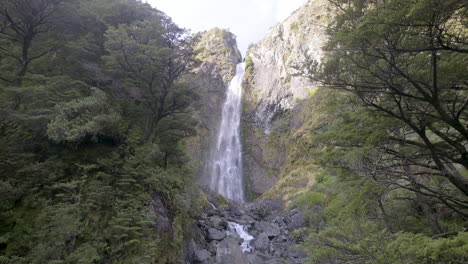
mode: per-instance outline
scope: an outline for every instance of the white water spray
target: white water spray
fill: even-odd
[[[241,104],[242,88],[242,82],[244,74],[245,63],[241,63],[237,65],[236,74],[232,80],[228,88],[226,101],[223,108],[221,123],[218,136],[217,145],[212,156],[212,161],[210,171],[211,176],[210,187],[225,197],[232,200],[240,202],[244,202],[244,195],[242,175],[242,163],[240,133]]]

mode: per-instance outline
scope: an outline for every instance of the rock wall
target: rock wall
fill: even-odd
[[[311,0],[295,12],[282,23],[274,27],[265,39],[249,48],[246,58],[246,73],[244,89],[244,110],[242,124],[244,155],[244,174],[248,183],[248,187],[253,197],[264,193],[274,186],[283,170],[284,163],[288,155],[287,146],[289,132],[301,121],[294,117],[301,111],[300,102],[312,95],[317,86],[309,77],[312,73],[312,69],[321,62],[323,55],[323,46],[327,38],[325,28],[330,20],[329,11],[328,1],[322,0]]]
[[[226,92],[229,83],[235,74],[236,66],[243,59],[238,49],[235,35],[224,29],[215,28],[208,31],[199,33],[194,36],[195,45],[195,57],[197,64],[189,81],[195,88],[200,96],[200,100],[194,116],[199,122],[197,129],[197,136],[189,139],[187,142],[188,152],[191,166],[200,177],[202,182],[206,180],[204,169],[206,168],[210,151],[211,142],[215,137],[220,122],[222,107],[225,100]]]

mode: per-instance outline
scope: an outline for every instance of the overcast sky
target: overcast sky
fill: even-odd
[[[228,29],[236,35],[240,50],[244,54],[249,44],[254,43],[266,36],[271,27],[287,18],[293,11],[301,6],[307,0],[146,0],[151,4],[171,17],[175,23],[184,28],[190,29],[193,33],[210,29],[216,27]]]

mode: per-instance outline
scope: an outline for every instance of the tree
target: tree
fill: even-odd
[[[0,3],[0,60],[9,65],[16,65],[13,67],[10,66],[7,72],[12,71],[11,76],[5,75],[0,76],[0,80],[17,85],[21,84],[23,78],[32,62],[44,56],[59,46],[55,39],[49,39],[37,46],[35,42],[39,37],[46,35],[59,25],[56,20],[59,9],[66,0],[6,0]]]
[[[468,73],[466,69],[466,63],[468,59],[467,40],[467,7],[463,0],[446,1],[438,0],[427,0],[407,1],[401,0],[379,1],[358,0],[346,1],[331,1],[337,8],[338,15],[330,30],[331,37],[327,47],[329,54],[321,70],[321,80],[326,86],[347,91],[356,95],[364,106],[378,114],[400,122],[401,126],[397,129],[390,129],[386,132],[395,145],[386,152],[399,160],[400,175],[411,175],[418,187],[426,188],[416,180],[422,175],[445,178],[466,196],[468,192],[468,179],[460,174],[456,166],[460,165],[468,170],[468,110]],[[425,189],[424,193],[429,195],[432,191]],[[405,173],[401,168],[410,168]]]
[[[190,86],[172,75],[173,85],[168,86],[163,109],[167,115],[159,121],[151,136],[154,143],[140,144],[140,139],[149,110],[143,104],[163,94],[159,79],[166,78],[167,71],[159,72],[152,91],[158,95],[150,98],[148,90],[121,67],[118,59],[106,61],[105,55],[122,57],[120,50],[106,50],[104,43],[123,41],[131,55],[128,66],[134,67],[156,47],[162,56],[152,56],[160,63],[176,63],[184,51],[190,52],[190,48],[185,49],[185,35],[160,12],[139,0],[0,0],[0,201],[0,263],[176,263],[180,260],[181,243],[188,217],[196,207],[198,193],[191,172],[184,163],[184,138],[194,133],[193,120],[189,112],[193,98]],[[108,39],[105,33],[125,28],[122,35],[111,35],[116,39]],[[140,50],[131,45],[145,43],[145,36],[150,42]],[[136,35],[145,25],[155,25],[140,35]],[[179,113],[167,112],[180,107]],[[167,65],[158,70],[172,69]]]
[[[161,120],[190,112],[190,107],[196,99],[196,95],[189,86],[181,82],[181,77],[188,72],[192,64],[193,52],[185,31],[179,28],[168,18],[157,12],[150,21],[135,22],[130,25],[121,25],[108,31],[107,36],[106,48],[110,55],[105,58],[108,65],[112,70],[115,76],[119,81],[114,92],[119,99],[132,100],[144,107],[144,112],[147,117],[143,141],[154,140],[156,128]]]
[[[466,217],[449,209],[444,202],[433,196],[423,195],[407,188],[415,188],[404,177],[409,176],[417,178],[417,183],[443,194],[447,191],[451,198],[467,199],[444,178],[433,175],[420,175],[412,169],[405,175],[397,174],[405,160],[398,158],[387,153],[386,148],[398,148],[399,143],[389,139],[387,131],[398,128],[403,124],[398,120],[382,116],[376,111],[370,111],[361,105],[358,97],[337,89],[320,89],[308,101],[305,122],[295,134],[292,143],[299,145],[298,149],[290,152],[294,161],[294,168],[298,168],[298,158],[306,157],[309,163],[320,165],[309,170],[315,174],[315,182],[308,190],[300,194],[291,205],[303,209],[308,228],[297,230],[296,234],[305,239],[302,245],[309,254],[311,262],[327,264],[334,263],[461,263],[466,262],[465,246],[468,237],[466,231]],[[455,210],[463,210],[466,214],[466,207],[455,207]]]
[[[156,131],[158,136],[157,141],[161,155],[161,167],[166,169],[170,161],[174,164],[180,166],[186,162],[186,156],[184,155],[185,147],[183,144],[183,140],[189,137],[196,135],[195,127],[197,123],[191,116],[189,113],[184,115],[179,115],[174,118],[168,117],[161,122]]]

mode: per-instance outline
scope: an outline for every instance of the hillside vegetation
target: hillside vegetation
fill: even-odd
[[[198,206],[199,195],[194,177],[186,165],[184,139],[195,134],[196,121],[190,116],[198,96],[185,79],[194,62],[191,39],[185,30],[179,28],[165,14],[139,1],[131,0],[82,0],[78,1],[56,0],[4,0],[0,5],[0,263],[177,263],[181,258],[185,224]]]
[[[289,206],[306,210],[308,226],[297,232],[306,251],[310,254],[310,263],[466,263],[468,259],[467,251],[468,183],[468,144],[467,27],[467,8],[463,1],[402,1],[330,0],[330,10],[337,14],[327,27],[328,42],[324,45],[324,56],[321,62],[311,58],[306,72],[312,82],[320,83],[320,88],[298,103],[297,107],[276,119],[277,128],[271,133],[286,145],[287,157],[281,169],[278,183],[263,197],[281,197],[288,201]]]

